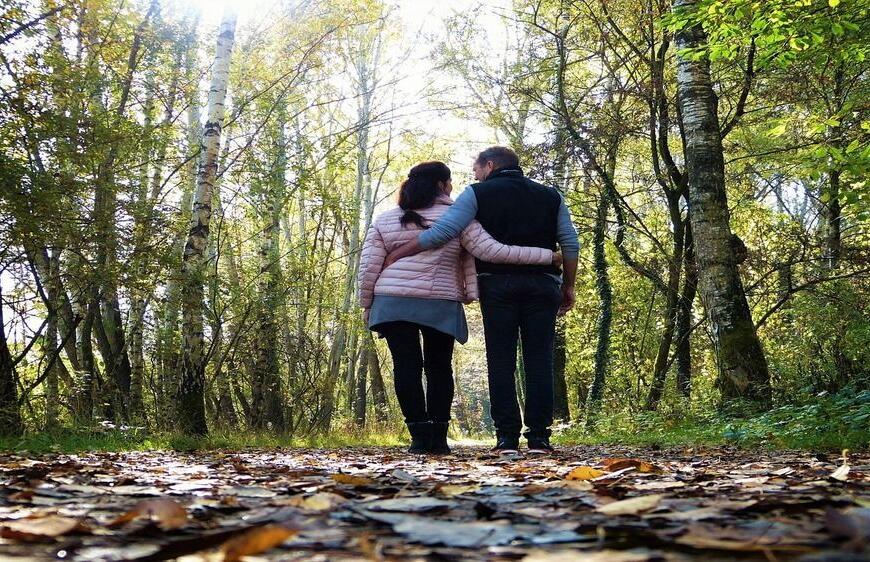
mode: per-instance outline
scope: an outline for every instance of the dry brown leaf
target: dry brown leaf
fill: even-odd
[[[587,562],[646,562],[652,559],[659,559],[660,557],[651,553],[614,550],[607,549],[597,552],[585,552],[581,554],[581,551],[576,550],[564,549],[553,551],[549,551],[541,549],[533,550],[523,558],[521,562],[574,562],[578,561]]]
[[[580,466],[571,470],[566,476],[566,480],[580,480],[582,481],[595,479],[605,474],[603,471],[587,466]]]
[[[130,510],[126,512],[108,524],[110,527],[122,525],[131,521],[139,519],[146,519],[155,523],[163,530],[177,529],[187,524],[188,514],[186,508],[173,500],[161,498],[141,501]]]
[[[650,482],[642,482],[634,484],[634,489],[643,491],[648,490],[663,490],[686,487],[685,483],[681,481],[654,481]]]
[[[652,509],[658,506],[664,496],[659,494],[651,494],[614,502],[598,507],[595,511],[608,515],[635,515]]]
[[[313,511],[327,511],[346,501],[346,498],[337,494],[326,492],[320,492],[306,498],[300,496],[296,496],[282,503],[284,505],[291,505]]]
[[[808,552],[814,549],[803,545],[766,543],[725,539],[687,534],[676,539],[676,543],[685,545],[700,549],[712,549],[751,552],[756,551],[762,552],[771,550],[797,552]]]
[[[478,485],[452,485],[448,484],[439,487],[437,490],[440,494],[449,497],[474,492],[480,489]]]
[[[604,459],[602,462],[608,472],[613,472],[625,469],[626,468],[635,468],[638,472],[645,473],[661,473],[662,469],[648,462],[637,459],[629,458],[611,458],[609,459]]]
[[[282,543],[288,538],[297,534],[298,530],[275,524],[269,524],[254,528],[224,543],[220,549],[223,562],[235,562],[246,556],[258,554],[274,547]]]
[[[53,515],[42,517],[3,522],[0,526],[0,537],[22,541],[41,540],[65,535],[75,530],[86,531],[87,527],[78,519]]]
[[[332,474],[331,478],[337,483],[342,484],[358,487],[369,486],[376,484],[374,480],[368,477],[342,473]]]

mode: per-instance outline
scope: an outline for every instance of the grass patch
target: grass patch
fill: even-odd
[[[18,438],[0,438],[0,452],[26,452],[30,454],[164,450],[188,451],[222,449],[242,450],[248,448],[284,448],[288,447],[327,448],[362,446],[392,446],[404,443],[407,439],[393,431],[337,431],[327,435],[318,435],[303,437],[293,437],[259,432],[237,431],[216,431],[205,437],[199,438],[173,433],[150,433],[140,430],[101,430],[67,429],[61,431],[46,433],[30,433]]]
[[[870,391],[847,391],[832,395],[815,395],[811,403],[782,406],[760,414],[741,416],[717,412],[697,412],[662,414],[648,412],[603,416],[594,431],[588,431],[580,425],[558,429],[554,435],[554,442],[561,445],[686,446],[714,446],[729,445],[750,448],[813,450],[817,451],[866,450],[870,447]],[[292,437],[260,432],[218,430],[201,439],[174,433],[149,433],[141,429],[69,429],[52,433],[29,433],[20,438],[0,438],[0,452],[26,452],[30,454],[158,450],[194,451],[198,450],[301,447],[322,449],[361,446],[407,446],[408,438],[401,426],[386,424],[364,431],[341,426],[327,435]],[[462,436],[451,434],[456,444],[490,446],[494,440],[491,435]]]
[[[561,444],[615,444],[639,446],[659,446],[730,445],[748,448],[820,450],[837,451],[844,449],[863,450],[870,448],[870,391],[844,391],[834,395],[823,394],[815,396],[811,404],[785,405],[760,414],[743,417],[718,413],[691,412],[683,415],[665,415],[647,412],[602,417],[595,429],[589,432],[581,427],[569,427],[558,433],[554,440]]]

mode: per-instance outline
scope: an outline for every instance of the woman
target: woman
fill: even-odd
[[[559,254],[544,248],[507,246],[496,241],[474,220],[459,238],[439,247],[400,260],[384,269],[384,260],[389,252],[414,238],[449,208],[452,188],[450,169],[443,162],[431,161],[414,166],[400,188],[397,207],[378,216],[367,233],[361,256],[359,287],[359,298],[369,328],[385,337],[393,359],[395,391],[412,439],[409,453],[448,454],[447,433],[454,391],[452,360],[454,340],[465,344],[468,334],[463,305],[479,298],[473,256],[494,263],[546,264],[559,260]],[[421,375],[426,372],[426,391],[424,395]]]

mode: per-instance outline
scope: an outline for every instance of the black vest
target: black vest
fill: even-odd
[[[503,169],[494,171],[485,181],[470,186],[474,191],[478,206],[476,218],[487,232],[501,243],[522,246],[531,246],[557,250],[557,224],[561,198],[556,189],[536,183],[525,177],[520,169]],[[552,265],[533,265],[497,264],[476,260],[478,273],[543,273],[560,274],[559,268]]]

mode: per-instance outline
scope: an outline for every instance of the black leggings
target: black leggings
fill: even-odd
[[[452,369],[452,359],[454,340],[453,336],[415,323],[399,321],[381,324],[377,329],[386,339],[393,358],[395,391],[403,414],[407,423],[431,421],[445,422],[450,420],[450,413],[454,392],[454,385]],[[426,377],[426,390],[424,395],[422,377],[424,370]],[[422,349],[420,338],[422,332]]]

